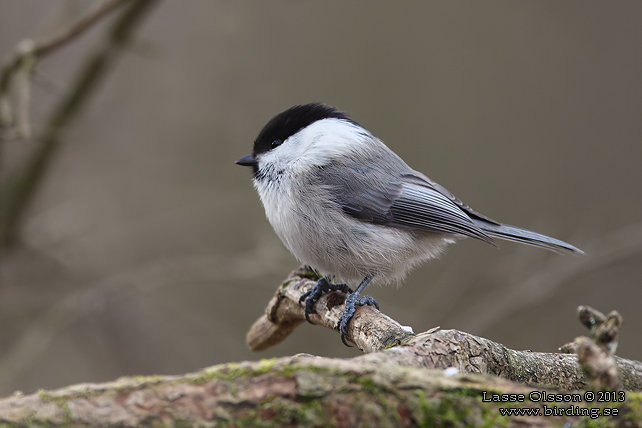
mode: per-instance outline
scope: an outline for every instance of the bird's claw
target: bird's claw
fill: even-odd
[[[338,328],[340,332],[342,341],[345,345],[350,347],[351,345],[347,343],[346,338],[348,334],[347,327],[356,310],[356,306],[361,306],[365,305],[374,306],[379,310],[379,306],[376,300],[372,296],[368,295],[360,297],[359,293],[353,293],[346,299],[344,311],[338,322]]]
[[[317,282],[316,286],[302,295],[299,300],[299,305],[305,301],[304,313],[306,319],[309,323],[314,324],[310,318],[310,314],[314,314],[317,313],[314,306],[323,294],[333,291],[340,291],[347,294],[353,293],[353,290],[345,284],[333,284],[324,277],[321,277]]]

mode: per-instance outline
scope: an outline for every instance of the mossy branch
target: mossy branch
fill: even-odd
[[[642,422],[642,393],[628,393],[606,403],[600,403],[580,392],[554,396],[558,391],[513,383],[500,378],[482,375],[460,374],[451,375],[448,371],[366,362],[359,359],[345,360],[300,355],[281,359],[219,365],[188,375],[127,378],[104,384],[81,384],[53,391],[42,391],[29,395],[16,395],[0,400],[0,427],[44,426],[77,427],[130,427],[179,426],[202,427],[220,426],[285,427],[309,426],[319,427],[450,426],[454,427],[501,426],[537,427],[560,426],[567,422],[588,423],[599,415],[602,426],[621,426],[625,422],[634,424]],[[503,416],[507,408],[530,408],[536,416]],[[559,415],[559,409],[573,406],[572,413],[585,416]],[[555,408],[558,414],[545,416]],[[510,401],[496,402],[501,396]],[[575,401],[565,402],[565,396]],[[604,416],[605,408],[611,416]]]

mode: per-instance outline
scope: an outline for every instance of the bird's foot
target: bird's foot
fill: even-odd
[[[347,294],[353,293],[353,290],[345,284],[334,284],[329,281],[325,277],[321,277],[318,281],[316,286],[301,296],[299,300],[299,305],[305,300],[305,305],[304,312],[306,320],[311,323],[314,324],[309,317],[310,314],[317,313],[314,306],[323,294],[333,291],[340,291]]]
[[[348,333],[347,328],[348,324],[352,318],[356,310],[356,306],[361,306],[366,305],[375,306],[377,310],[379,310],[379,306],[376,300],[372,296],[368,295],[361,297],[358,292],[354,292],[346,299],[344,311],[338,322],[338,328],[340,332],[342,342],[347,346],[352,346],[347,343],[346,338]]]

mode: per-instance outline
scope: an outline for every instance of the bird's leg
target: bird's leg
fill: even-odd
[[[367,305],[374,306],[379,310],[379,306],[375,299],[372,296],[368,295],[360,297],[360,292],[363,291],[372,279],[374,275],[369,275],[363,280],[354,292],[346,299],[344,311],[338,323],[338,328],[341,334],[341,341],[347,346],[351,346],[346,342],[347,330],[347,326],[354,314],[357,306]]]
[[[314,306],[321,296],[332,291],[340,291],[347,294],[351,294],[353,292],[351,288],[345,284],[333,284],[330,280],[325,277],[321,277],[318,281],[316,286],[309,291],[305,293],[300,297],[299,301],[300,305],[305,300],[305,307],[304,312],[307,321],[313,324],[315,324],[310,320],[309,315],[316,312]]]

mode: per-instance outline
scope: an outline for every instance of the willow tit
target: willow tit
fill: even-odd
[[[410,167],[380,140],[344,113],[324,104],[313,103],[295,106],[277,115],[266,124],[255,140],[252,154],[238,159],[237,164],[252,168],[254,185],[258,192],[268,219],[280,239],[298,260],[322,275],[316,286],[303,296],[306,317],[315,312],[314,305],[322,294],[336,289],[349,293],[338,327],[344,344],[348,323],[359,305],[379,306],[371,296],[360,297],[361,293],[370,282],[390,283],[402,279],[411,268],[424,261],[435,257],[449,244],[462,237],[470,237],[494,244],[494,237],[533,245],[556,251],[583,252],[577,248],[559,240],[520,228],[499,223],[471,209],[443,187]],[[334,280],[360,282],[354,293],[346,284],[334,284]]]

